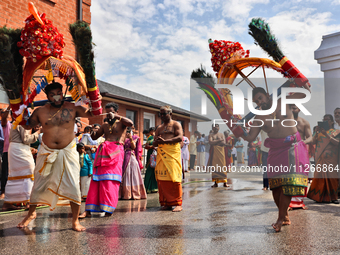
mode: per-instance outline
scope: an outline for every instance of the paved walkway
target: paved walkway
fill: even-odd
[[[183,211],[179,213],[174,213],[170,211],[159,211],[158,194],[150,194],[147,200],[135,201],[119,201],[118,206],[112,217],[106,218],[98,214],[89,219],[82,220],[82,224],[87,228],[86,232],[78,233],[71,230],[71,218],[70,209],[62,206],[51,213],[48,208],[39,209],[37,219],[29,224],[29,229],[21,230],[16,228],[17,223],[23,218],[26,212],[20,212],[0,215],[0,254],[266,254],[340,254],[340,248],[339,205],[329,204],[317,204],[306,198],[307,210],[294,210],[289,214],[293,225],[283,227],[282,233],[275,233],[271,225],[277,219],[277,209],[272,199],[270,191],[262,191],[262,175],[257,173],[249,174],[229,174],[231,184],[230,188],[211,188],[212,182],[203,182],[211,179],[208,173],[197,173],[191,172],[186,179],[187,184],[183,185]]]

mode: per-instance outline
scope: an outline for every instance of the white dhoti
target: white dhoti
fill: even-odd
[[[9,171],[7,184],[6,185],[5,199],[4,202],[7,203],[25,203],[29,201],[33,183],[34,160],[29,146],[22,143],[11,142],[9,145],[8,156],[8,165],[9,163],[8,171]]]
[[[208,164],[209,156],[209,151],[207,152],[205,152],[205,166],[209,165]]]
[[[205,152],[197,152],[197,166],[201,166],[199,167],[205,166]]]
[[[87,196],[89,189],[91,181],[92,178],[88,176],[82,176],[80,177],[81,189],[81,197],[83,198],[87,198]]]
[[[182,160],[182,168],[184,171],[188,171],[188,164],[189,160],[183,159]]]
[[[49,149],[43,142],[37,156],[36,165],[34,172],[34,184],[31,195],[30,203],[34,205],[41,204],[50,205],[50,210],[54,210],[59,198],[73,202],[79,205],[81,204],[81,197],[79,181],[80,179],[80,172],[79,155],[76,149],[76,142],[73,140],[70,144],[63,149]]]

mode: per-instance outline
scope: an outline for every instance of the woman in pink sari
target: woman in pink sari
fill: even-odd
[[[136,200],[141,199],[146,199],[147,197],[146,191],[143,182],[139,161],[141,153],[141,145],[140,138],[136,135],[132,135],[131,130],[132,129],[128,129],[126,138],[124,146],[124,151],[125,151],[123,167],[122,180],[119,191],[119,199],[132,199]]]

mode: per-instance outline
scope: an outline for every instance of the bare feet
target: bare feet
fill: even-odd
[[[105,212],[105,217],[109,217],[112,216],[112,213]]]
[[[5,193],[2,193],[0,196],[0,200],[3,200],[5,197]]]
[[[36,218],[36,212],[33,212],[31,216],[29,216],[29,214],[24,218],[22,222],[20,222],[17,226],[18,228],[22,228],[27,227],[27,226],[32,220]]]
[[[309,208],[305,206],[301,206],[303,207],[297,207],[297,209],[300,208],[304,209],[302,210],[306,210]],[[289,206],[288,211],[291,211],[295,208],[290,207]]]
[[[179,212],[183,210],[182,206],[177,206],[171,211],[174,212]]]
[[[226,183],[225,182],[223,186],[226,187],[231,187]]]
[[[80,219],[82,219],[87,217],[91,217],[91,215],[90,211],[85,211],[77,217]]]
[[[81,232],[86,230],[86,228],[81,225],[80,224],[78,220],[76,222],[72,223],[72,229],[78,232]]]
[[[281,231],[282,223],[283,222],[278,221],[277,222],[272,224],[272,226],[276,232],[280,232]]]
[[[20,208],[12,204],[6,203],[4,203],[2,209],[3,211],[16,210],[20,209]]]
[[[162,206],[160,210],[172,210],[172,207],[170,206]]]
[[[262,190],[266,191],[267,190],[269,189],[266,187],[265,186]]]
[[[218,185],[215,181],[214,185],[210,186],[212,187],[215,188],[213,187],[218,187]]]
[[[291,222],[288,216],[287,215],[282,223],[282,225],[291,225]]]

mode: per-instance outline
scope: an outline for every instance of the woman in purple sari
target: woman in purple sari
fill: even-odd
[[[132,199],[136,200],[141,199],[147,199],[146,191],[144,186],[140,168],[138,160],[140,157],[141,147],[140,138],[136,135],[131,135],[131,129],[128,129],[124,146],[125,153],[122,172],[122,181],[120,186],[119,195],[119,199]]]

